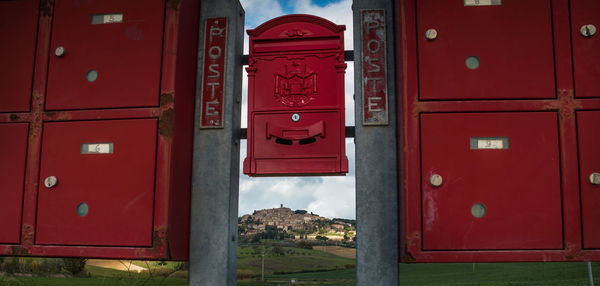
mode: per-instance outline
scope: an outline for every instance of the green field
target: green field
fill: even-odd
[[[566,285],[571,286],[577,285],[588,286],[589,282],[587,267],[587,263],[576,263],[481,263],[473,264],[469,263],[457,264],[400,264],[400,279],[401,285],[466,285],[514,286],[521,285],[535,286],[539,285],[550,286]],[[595,284],[600,286],[600,263],[592,263]]]
[[[328,253],[316,250],[292,247],[280,247],[278,255],[274,246],[266,245],[242,245],[238,247],[238,272],[246,273],[255,277],[260,277],[262,261],[262,253],[265,253],[264,261],[265,271],[265,275],[302,272],[310,272],[328,270],[336,270],[350,268],[354,268],[355,260],[338,256]]]
[[[400,285],[406,286],[419,285],[444,286],[448,285],[473,286],[478,285],[501,286],[528,286],[589,285],[587,263],[462,263],[460,264],[400,264]],[[289,285],[292,278],[297,281],[296,285],[333,285],[344,286],[355,285],[356,272],[353,266],[355,260],[336,256],[321,251],[289,247],[280,247],[276,250],[273,245],[241,245],[238,250],[238,271],[246,276],[237,283],[242,286],[275,285]],[[0,276],[0,285],[17,286],[47,286],[71,285],[126,286],[130,285],[165,286],[183,286],[188,284],[184,272],[178,271],[166,278],[159,275],[114,270],[87,265],[87,277],[59,278],[10,276]],[[265,255],[265,284],[257,281],[260,277],[260,265],[263,251]],[[600,286],[600,263],[593,263],[595,284]],[[149,262],[153,267],[174,269],[177,263],[168,263],[160,266],[155,262]],[[335,269],[331,271],[322,270]]]

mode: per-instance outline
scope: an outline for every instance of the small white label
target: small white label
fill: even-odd
[[[503,149],[503,141],[501,140],[491,140],[479,139],[477,143],[478,150],[479,149]]]
[[[113,143],[83,143],[81,146],[81,154],[109,154],[113,153]]]
[[[123,21],[123,13],[114,13],[110,14],[102,14],[92,15],[91,25],[92,24],[105,24],[118,23],[122,23]]]
[[[464,6],[489,6],[502,5],[502,1],[500,0],[464,0]]]
[[[509,137],[470,137],[470,149],[509,149]]]

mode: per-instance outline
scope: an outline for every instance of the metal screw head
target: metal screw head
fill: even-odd
[[[60,46],[55,49],[55,54],[57,57],[61,57],[64,56],[64,55],[66,51],[64,47],[62,46]]]
[[[443,181],[443,179],[441,175],[437,174],[432,174],[430,178],[430,184],[435,187],[438,187],[442,185]]]
[[[594,172],[589,175],[589,180],[591,184],[596,185],[600,185],[600,173]]]
[[[431,41],[436,39],[438,35],[437,30],[433,29],[428,29],[425,34],[425,38]]]
[[[300,119],[300,115],[298,113],[294,113],[291,117],[292,121],[294,122],[298,122]]]
[[[592,24],[586,24],[588,25],[583,25],[580,29],[580,31],[581,35],[585,37],[589,37],[593,36],[596,32],[596,27]]]
[[[55,186],[58,182],[57,178],[54,176],[50,176],[46,178],[45,177],[44,184],[46,188],[51,188]]]

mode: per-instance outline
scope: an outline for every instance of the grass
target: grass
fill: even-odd
[[[131,263],[138,266],[151,269],[156,268],[164,267],[175,270],[183,262],[177,261],[148,261],[132,260]]]
[[[473,286],[477,285],[498,286],[557,286],[561,285],[578,286],[589,286],[587,263],[461,263],[459,264],[399,264],[400,285],[405,286],[421,285],[436,286]],[[296,285],[333,285],[344,286],[355,285],[356,269],[344,269],[345,265],[351,265],[355,263],[354,259],[340,257],[320,251],[279,246],[285,255],[276,255],[273,245],[254,246],[250,245],[241,245],[238,250],[238,269],[245,270],[253,274],[253,278],[238,281],[237,285],[246,286],[259,286],[290,285],[290,279],[296,279]],[[122,271],[87,265],[87,269],[90,277],[80,278],[17,277],[13,276],[0,277],[0,285],[15,286],[47,286],[70,285],[126,286],[131,285],[160,286],[187,286],[187,279],[168,277],[149,277],[147,272],[141,273]],[[260,274],[261,254],[264,250],[265,254],[266,284],[256,281]],[[600,285],[600,263],[592,263],[596,285]],[[310,270],[337,269],[332,271],[312,271]],[[274,273],[287,272],[287,274],[276,274]],[[178,264],[176,262],[166,267]]]
[[[476,263],[473,272],[473,264],[469,263],[453,264],[400,264],[400,279],[401,285],[452,285],[468,286],[472,285],[511,286],[523,285],[532,286],[542,285],[546,286],[571,285],[589,286],[587,263],[572,263]],[[596,284],[600,283],[600,263],[591,263],[594,270]]]
[[[241,245],[238,249],[238,269],[242,271],[249,271],[259,278],[261,271],[262,257],[261,253],[265,251],[265,275],[271,275],[284,272],[310,272],[322,270],[332,270],[343,269],[349,265],[355,264],[355,260],[338,256],[328,253],[316,250],[306,249],[291,247],[280,247],[280,251],[285,255],[278,255],[274,253],[274,246],[259,246]]]

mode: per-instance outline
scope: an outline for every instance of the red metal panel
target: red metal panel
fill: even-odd
[[[562,249],[562,224],[557,122],[556,112],[542,113],[507,113],[427,114],[421,115],[423,212],[423,250],[526,249]],[[437,187],[430,183],[430,177],[436,174],[443,176],[443,183]]]
[[[573,47],[573,63],[574,67],[575,91],[576,97],[600,97],[597,86],[598,81],[600,81],[600,1],[592,0],[571,0],[571,28]],[[591,35],[590,29],[595,30],[595,34]],[[583,27],[584,31],[580,31]],[[593,25],[593,28],[588,25]]]
[[[335,131],[340,129],[343,123],[338,112],[298,112],[299,118],[298,122],[292,121],[292,112],[282,113],[255,113],[253,120],[253,136],[255,146],[251,164],[253,169],[258,173],[279,174],[284,174],[291,171],[306,172],[307,165],[310,165],[310,173],[316,173],[341,172],[342,159],[338,151],[341,147],[340,133]]]
[[[180,6],[175,9],[168,9],[167,12],[174,15],[168,15],[167,20],[171,19],[178,26],[177,39],[170,44],[177,46],[175,70],[171,72],[177,75],[174,84],[163,84],[161,88],[165,89],[172,88],[176,91],[175,106],[176,115],[174,119],[173,132],[174,136],[172,150],[174,150],[172,157],[171,191],[169,200],[168,241],[170,260],[188,260],[189,250],[190,210],[190,204],[192,173],[192,163],[194,124],[194,118],[198,49],[200,1],[180,1]],[[163,75],[169,70],[163,68]]]
[[[147,106],[158,106],[158,101],[161,64],[162,39],[164,12],[164,1],[157,0],[149,1],[122,1],[118,0],[102,1],[86,1],[62,0],[55,3],[54,17],[52,30],[51,51],[46,102],[46,110],[104,108]],[[64,55],[58,57],[55,50],[60,47],[64,47]]]
[[[492,99],[551,98],[555,97],[553,49],[550,0],[515,1],[481,1],[480,3],[500,2],[501,5],[467,6],[467,2],[475,3],[480,1],[445,1],[421,0],[416,3],[420,98],[424,100],[439,99]],[[434,29],[438,35],[433,39],[427,39],[425,35],[429,29]]]
[[[591,114],[600,110],[600,99],[595,96],[582,98],[580,84],[574,85],[574,67],[571,42],[576,46],[579,30],[571,22],[580,9],[581,1],[555,0],[545,2],[497,0],[485,1],[463,0],[460,5],[478,3],[485,6],[467,6],[463,8],[487,11],[505,6],[542,4],[539,12],[514,11],[509,14],[519,23],[522,13],[531,14],[532,22],[551,2],[551,18],[527,27],[536,27],[528,35],[540,42],[522,48],[529,52],[529,47],[543,44],[542,37],[536,31],[552,30],[552,41],[549,45],[554,49],[554,66],[535,65],[542,72],[528,77],[541,86],[556,84],[551,96],[541,97],[526,96],[498,97],[496,90],[514,89],[513,94],[524,94],[536,90],[515,85],[511,75],[530,68],[529,62],[514,62],[515,66],[500,72],[503,87],[490,91],[487,98],[469,98],[453,89],[438,89],[437,98],[426,98],[422,96],[424,84],[421,77],[423,44],[434,44],[458,23],[476,20],[459,16],[439,28],[436,40],[430,42],[426,40],[417,7],[426,2],[406,0],[398,0],[395,6],[397,77],[401,98],[398,102],[399,119],[402,124],[399,137],[403,142],[397,147],[404,160],[399,176],[403,184],[399,192],[402,219],[400,252],[404,262],[500,262],[523,261],[599,261],[600,251],[586,236],[594,234],[598,214],[590,211],[598,207],[583,183],[589,184],[589,178],[584,176],[581,165],[585,163],[578,151],[591,149],[582,147],[581,136],[593,138],[595,122],[599,120]],[[534,208],[540,208],[539,202],[553,201],[554,207],[561,209],[562,217],[560,222],[556,222],[556,210],[549,211],[551,222],[545,218],[535,222],[520,221],[507,231],[516,237],[523,237],[535,232],[543,232],[562,224],[562,236],[540,240],[540,247],[523,238],[521,246],[506,234],[498,234],[499,238],[484,237],[479,241],[472,235],[465,236],[464,245],[456,242],[453,249],[432,249],[431,235],[427,236],[425,216],[433,210],[431,202],[460,202],[461,198],[445,197],[443,192],[434,197],[433,187],[423,174],[426,170],[424,159],[431,151],[439,155],[441,143],[428,151],[420,149],[432,132],[426,135],[420,119],[430,116],[445,116],[450,113],[490,116],[496,114],[535,114],[557,114],[552,124],[544,121],[544,128],[532,128],[534,123],[527,117],[507,128],[532,136],[549,130],[553,131],[552,148],[558,148],[558,160],[541,168],[547,172],[552,168],[559,168],[560,172],[535,184],[522,178],[521,173],[508,177],[502,183],[530,187],[513,204],[523,206],[522,199],[532,192],[539,196],[535,199],[529,198]],[[539,163],[528,159],[548,151],[548,146],[529,148],[529,154],[524,155],[518,167],[528,173],[527,167]],[[456,43],[439,50],[446,58],[455,45],[464,46],[501,33],[479,34],[462,43]],[[475,82],[460,81],[455,84],[474,90],[498,83],[486,79]],[[543,186],[550,178],[555,186],[550,190],[556,194],[556,180],[560,180],[560,199],[555,194],[548,198]],[[475,222],[474,227],[480,227],[485,218],[473,219],[468,212],[459,214]],[[456,232],[466,231],[459,224],[452,226],[458,229],[447,231],[456,238]],[[441,7],[451,4],[446,1],[424,0]],[[503,122],[487,122],[491,129],[501,127]],[[488,24],[473,25],[473,30],[487,29]],[[496,46],[503,47],[508,42],[492,39]],[[440,82],[429,82],[427,89],[436,89]],[[517,220],[513,211],[507,214],[506,219]],[[555,78],[537,76],[551,72],[555,73]],[[537,50],[545,55],[549,48],[545,46]],[[456,188],[471,197],[476,193]],[[482,170],[475,169],[467,171],[478,175]],[[449,186],[447,179],[437,190]],[[489,244],[481,246],[483,238],[490,240]],[[453,10],[443,9],[433,13],[446,13]],[[507,241],[517,247],[506,249]],[[599,9],[588,9],[585,13],[595,13]],[[445,76],[452,77],[455,73],[444,71]],[[451,181],[452,185],[465,184],[461,181]],[[467,163],[456,160],[455,166]],[[487,249],[468,248],[478,245]],[[466,155],[462,153],[451,157],[461,156],[461,160]],[[481,60],[479,69],[483,68],[485,62]],[[532,229],[522,229],[525,223]],[[513,24],[509,23],[505,27],[512,29]],[[582,118],[588,118],[587,123],[582,123]],[[592,53],[588,61],[594,62]],[[489,217],[492,213],[486,204]],[[547,25],[540,30],[537,25]],[[490,168],[485,164],[479,164],[484,168]],[[575,75],[576,81],[583,77]],[[473,128],[469,125],[458,128]],[[555,153],[549,157],[557,158]],[[487,19],[476,19],[481,22]]]
[[[45,123],[44,127],[39,189],[36,244],[136,246],[152,246],[153,233],[152,222],[153,212],[157,119],[152,119],[68,122]],[[86,143],[112,143],[112,151],[104,149],[98,153],[86,153]],[[44,185],[45,177],[54,176],[59,180],[57,185],[49,188]],[[87,214],[78,213],[80,204],[87,204]]]
[[[0,228],[0,243],[19,243],[22,207],[25,167],[25,162],[27,145],[28,123],[2,123],[0,127],[0,158],[0,181],[4,185],[0,189]]]
[[[344,101],[344,75],[346,67],[343,55],[343,32],[345,28],[318,17],[307,15],[288,15],[271,20],[248,32],[250,36],[250,48],[248,74],[248,156],[244,162],[244,173],[249,175],[316,174],[334,174],[343,175],[349,170],[345,154]]]
[[[0,1],[0,39],[2,43],[0,46],[0,61],[3,71],[11,71],[0,75],[0,112],[9,112],[26,111],[30,110],[31,97],[34,63],[38,17],[38,11],[39,1],[33,0],[23,0],[21,1]]]
[[[27,149],[26,160],[20,163],[26,166],[22,202],[22,217],[9,215],[21,227],[14,232],[7,231],[0,234],[12,236],[8,242],[0,242],[0,255],[7,255],[164,259],[187,260],[189,228],[189,206],[194,103],[196,75],[199,2],[194,0],[164,1],[150,3],[135,1],[94,3],[97,1],[69,2],[60,1],[40,1],[39,26],[33,74],[33,96],[30,110],[0,114],[0,124],[25,124],[29,126],[29,138],[20,146]],[[115,124],[152,121],[153,128],[141,128],[151,129],[155,151],[142,150],[144,159],[152,161],[151,177],[143,182],[149,186],[127,187],[128,181],[119,173],[109,184],[120,184],[126,181],[127,192],[138,192],[149,188],[154,201],[144,198],[148,206],[145,214],[134,214],[147,221],[120,221],[113,226],[97,221],[88,226],[74,225],[84,231],[74,235],[68,232],[60,233],[62,227],[68,227],[47,213],[64,205],[67,218],[73,218],[73,206],[65,206],[74,203],[67,199],[52,205],[52,196],[43,197],[46,188],[41,185],[45,174],[40,174],[40,168],[63,166],[74,178],[68,180],[81,182],[84,169],[78,166],[69,168],[54,157],[54,163],[44,159],[58,154],[49,155],[47,138],[42,151],[43,126],[56,131],[76,123],[91,126],[97,123]],[[96,33],[97,25],[89,25],[94,17],[103,21],[121,21],[114,14],[123,13],[123,21],[142,29],[159,30],[145,35],[159,38],[156,45],[138,47],[117,55],[117,63],[127,63],[128,59],[156,49],[160,52],[152,56],[158,63],[159,70],[154,80],[147,78],[144,86],[160,86],[160,91],[147,89],[140,91],[145,99],[152,98],[151,104],[119,106],[136,93],[122,94],[107,101],[105,106],[97,105],[98,96],[84,98],[87,94],[76,94],[77,100],[93,103],[80,110],[73,110],[81,107],[62,105],[51,111],[44,112],[47,87],[47,79],[51,79],[50,57],[55,57],[55,49],[51,47],[51,35],[67,33],[56,29],[57,23],[66,22],[65,17],[72,17],[75,22],[85,14],[87,27],[78,29],[95,32],[82,40],[92,42],[100,35],[98,42],[117,41],[123,31],[113,26],[109,29],[116,34]],[[93,239],[102,240],[101,235],[82,243],[90,229],[108,227],[128,230],[127,235],[109,238],[108,243],[95,243]],[[154,16],[148,18],[158,19],[157,24],[143,23],[127,17],[132,10],[110,10],[131,4],[133,9],[149,9]],[[73,5],[95,5],[108,15],[99,15],[80,9],[71,10]],[[108,203],[99,199],[95,203],[105,202],[109,211],[120,210],[128,206],[115,202]],[[114,132],[103,127],[105,135],[123,135],[117,126]],[[74,92],[54,96],[59,99],[73,97]],[[94,176],[94,180],[110,175],[100,171]],[[77,26],[61,25],[71,33]],[[78,197],[82,192],[69,189],[73,197]],[[73,55],[67,48],[62,60]],[[0,211],[14,211],[12,207],[6,208],[2,205]],[[64,79],[65,87],[77,87]],[[18,162],[9,170],[15,172],[18,168]],[[136,128],[125,124],[129,133]],[[8,105],[0,101],[0,111]],[[144,73],[150,65],[140,66]],[[56,227],[48,226],[45,222],[56,223]],[[88,205],[89,217],[94,208]],[[46,220],[37,217],[42,211]],[[56,188],[66,187],[60,181]],[[144,61],[153,60],[144,54]],[[106,98],[114,94],[101,94]],[[1,78],[10,78],[8,73]],[[55,4],[59,11],[54,13]],[[103,74],[99,73],[96,83]],[[65,70],[77,67],[73,65]]]
[[[249,97],[249,104],[253,104],[253,110],[261,111],[274,110],[272,111],[298,109],[337,108],[344,105],[344,98],[339,96],[338,76],[335,65],[339,63],[335,53],[325,53],[318,55],[308,55],[262,56],[257,58],[254,67],[258,70],[254,76],[254,88],[253,92],[256,96]]]
[[[579,150],[581,197],[583,230],[583,248],[600,248],[600,148],[598,148],[598,142],[600,142],[600,111],[581,111],[577,113],[577,119]],[[598,173],[598,180],[591,174]]]

